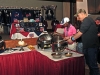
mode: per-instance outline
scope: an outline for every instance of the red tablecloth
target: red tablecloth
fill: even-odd
[[[12,23],[10,33],[10,37],[11,37],[13,33],[14,35],[17,31],[15,25],[15,24],[19,24],[17,23]],[[26,36],[30,33],[28,32],[19,32],[26,37],[28,37]]]
[[[6,55],[0,55],[0,75],[85,75],[85,70],[84,59],[83,55],[82,57],[76,57],[63,60],[57,61],[50,60],[49,58],[36,51],[30,51],[28,52],[18,53]]]
[[[15,26],[13,26],[17,23],[12,23],[10,31],[10,36],[11,38],[12,34],[16,33],[16,31],[17,31]]]

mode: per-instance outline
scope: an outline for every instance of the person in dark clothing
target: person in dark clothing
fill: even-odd
[[[85,57],[86,64],[88,65],[90,71],[90,75],[100,75],[100,74],[97,62],[97,56],[98,50],[97,52],[99,44],[99,40],[97,35],[98,31],[94,20],[92,18],[87,16],[86,11],[83,9],[79,9],[76,15],[82,23],[80,28],[78,32],[79,33],[77,33],[69,39],[66,41],[69,43],[71,43],[77,39],[81,36],[82,36],[83,49],[83,53]]]
[[[96,24],[98,28],[98,33],[99,41],[100,43],[100,16],[96,18],[95,21]],[[100,65],[100,44],[98,49],[97,60]]]
[[[100,17],[97,17],[95,21],[95,22],[98,27],[98,32],[99,40],[100,42]]]

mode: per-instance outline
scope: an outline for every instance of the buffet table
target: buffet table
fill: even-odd
[[[39,49],[35,50],[31,50],[31,52],[28,48],[28,50],[9,53],[7,54],[2,54],[1,52],[0,57],[0,74],[3,75],[84,75],[85,73],[85,67],[84,58],[82,54],[76,53],[73,52],[73,56],[71,57],[64,57],[64,56],[60,59],[55,59],[51,57],[51,50],[46,50],[42,51]]]

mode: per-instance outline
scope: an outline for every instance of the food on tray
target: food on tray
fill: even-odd
[[[28,45],[27,47],[31,50],[34,50],[36,48],[32,45]]]

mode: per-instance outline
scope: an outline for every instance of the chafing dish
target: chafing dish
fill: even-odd
[[[54,52],[57,51],[61,50],[60,51],[62,50],[63,51],[65,47],[66,49],[67,43],[65,40],[63,40],[62,36],[58,34],[52,34],[54,33],[51,34],[45,33],[40,36],[39,37],[37,41],[37,45],[39,49],[40,46],[41,49],[50,48],[52,44],[53,47],[52,48]]]
[[[41,35],[40,35],[37,41],[37,43],[38,49],[40,46],[41,49],[50,48],[51,47],[51,43],[52,37],[50,34],[45,33]]]

